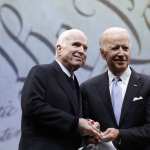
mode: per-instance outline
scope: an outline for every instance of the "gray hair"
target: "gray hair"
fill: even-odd
[[[129,33],[125,28],[119,27],[111,27],[107,29],[102,33],[102,34],[100,38],[99,43],[102,49],[103,47],[104,49],[105,43],[106,38],[113,35],[113,34],[122,32],[126,34],[128,36],[128,40],[129,38],[130,40]]]
[[[78,33],[84,36],[85,37],[87,36],[84,34],[85,33],[78,29],[70,29],[68,30],[67,30],[61,33],[59,37],[58,38],[58,39],[56,43],[56,55],[55,55],[57,58],[57,48],[60,44],[61,45],[65,44],[65,41],[69,39],[74,33]]]

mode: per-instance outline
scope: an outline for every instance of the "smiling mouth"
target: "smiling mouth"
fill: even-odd
[[[120,65],[122,65],[126,63],[128,61],[124,60],[115,60],[116,63]]]
[[[81,60],[82,60],[82,57],[76,56],[73,57]]]
[[[120,62],[126,62],[128,60],[120,60],[117,59],[113,61]]]

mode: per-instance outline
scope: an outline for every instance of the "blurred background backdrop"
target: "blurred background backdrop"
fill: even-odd
[[[89,41],[88,55],[86,65],[75,73],[78,78],[80,83],[91,77],[103,72],[106,70],[105,64],[100,55],[98,42],[101,33],[107,28],[111,26],[121,26],[127,28],[131,34],[132,46],[132,58],[131,65],[138,71],[150,75],[150,4],[150,0],[75,0],[0,0],[0,150],[17,150],[20,136],[21,108],[20,110],[20,96],[22,87],[29,70],[33,65],[40,64],[49,63],[54,60],[55,48],[55,43],[58,36],[64,30],[72,28],[78,28],[84,31],[88,37]]]

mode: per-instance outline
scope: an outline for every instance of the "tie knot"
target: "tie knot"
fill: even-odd
[[[72,74],[69,78],[70,80],[74,80],[74,75]]]
[[[114,83],[119,83],[117,82],[122,81],[120,77],[116,76],[118,77],[114,77],[112,81]]]
[[[72,76],[68,77],[68,79],[70,82],[74,82],[74,75],[70,75]]]
[[[113,81],[122,81],[120,77],[118,76],[117,76],[113,78]]]

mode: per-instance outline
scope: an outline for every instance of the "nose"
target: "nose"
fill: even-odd
[[[79,51],[80,53],[85,54],[86,54],[86,51],[84,46],[80,46]]]
[[[122,55],[124,54],[124,50],[121,45],[119,48],[119,53],[117,54]]]
[[[84,46],[81,46],[80,50],[81,48],[81,52],[82,52],[86,51],[84,50]]]

